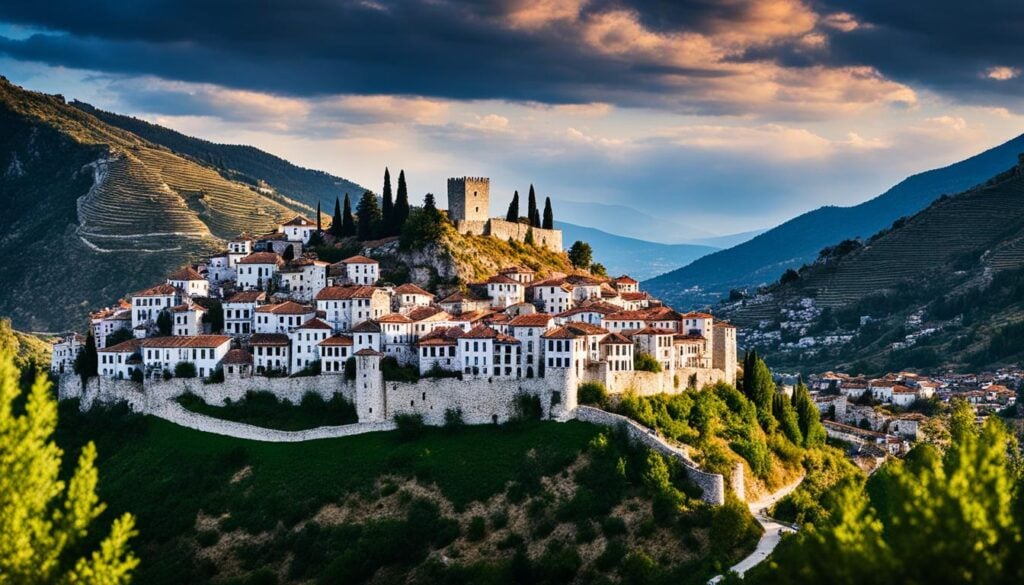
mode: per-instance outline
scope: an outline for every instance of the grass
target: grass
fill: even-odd
[[[323,426],[334,426],[354,423],[358,421],[354,405],[338,394],[327,401],[315,393],[307,393],[298,405],[294,405],[286,400],[281,402],[271,392],[256,392],[250,391],[239,401],[231,402],[224,406],[211,406],[194,394],[186,394],[178,398],[178,402],[188,410],[221,419],[275,429],[289,431],[303,430]]]

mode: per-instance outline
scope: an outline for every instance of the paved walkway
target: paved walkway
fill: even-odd
[[[730,568],[730,572],[734,572],[742,577],[749,570],[766,559],[774,550],[781,540],[782,534],[788,532],[794,532],[793,528],[768,517],[765,512],[777,502],[799,487],[806,475],[801,475],[796,481],[756,501],[747,504],[751,512],[764,531],[755,549],[752,553]],[[715,584],[724,579],[724,575],[719,575],[709,581],[709,585]]]

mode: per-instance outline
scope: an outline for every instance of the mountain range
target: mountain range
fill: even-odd
[[[597,229],[564,222],[555,221],[556,228],[563,230],[563,244],[567,249],[575,241],[579,240],[589,243],[592,247],[594,260],[603,264],[610,275],[628,274],[637,279],[647,279],[690,262],[720,249],[712,246],[692,244],[664,244],[613,234]]]
[[[736,246],[707,255],[685,266],[644,282],[642,286],[653,294],[681,307],[713,304],[733,289],[756,287],[777,280],[787,269],[796,268],[815,259],[823,248],[846,239],[870,236],[902,217],[918,212],[942,195],[956,193],[975,186],[1016,163],[1018,153],[1024,150],[1024,134],[994,148],[957,163],[911,176],[877,197],[851,207],[828,206],[803,214]]]

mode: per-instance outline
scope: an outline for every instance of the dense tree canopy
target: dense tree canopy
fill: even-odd
[[[360,200],[357,207],[358,223],[358,236],[359,240],[364,241],[375,239],[379,235],[381,223],[381,212],[377,202],[376,196],[370,191],[365,191]]]
[[[512,199],[508,208],[506,216],[506,221],[513,222],[517,222],[519,218],[519,196],[518,191],[515,191]]]
[[[568,255],[570,261],[574,267],[586,269],[591,266],[593,258],[592,248],[588,243],[578,240],[569,248]]]

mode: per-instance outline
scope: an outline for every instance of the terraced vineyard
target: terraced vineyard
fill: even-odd
[[[242,231],[267,232],[296,212],[308,212],[306,207],[281,197],[272,200],[246,185],[225,179],[213,168],[149,142],[66,104],[62,98],[26,91],[0,78],[0,206],[0,268],[5,285],[0,292],[0,315],[10,315],[17,328],[39,331],[58,331],[79,326],[89,310],[161,280],[166,273],[195,258],[222,249],[224,240]]]

